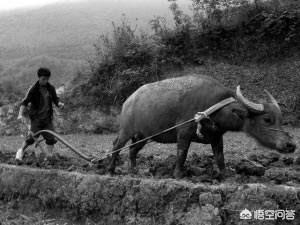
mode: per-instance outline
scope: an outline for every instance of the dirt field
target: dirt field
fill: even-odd
[[[295,160],[300,154],[299,146],[295,153],[282,155],[274,150],[267,149],[259,145],[251,138],[242,133],[227,133],[224,138],[224,151],[226,164],[228,169],[226,177],[222,182],[237,183],[246,183],[253,182],[295,185],[300,185],[300,163]],[[41,148],[29,148],[25,155],[24,165],[35,167],[50,169],[54,168],[72,171],[87,173],[105,174],[107,166],[109,162],[109,157],[98,165],[90,165],[85,161],[80,159],[66,147],[60,143],[56,145],[56,156],[45,161],[45,156],[42,151],[47,150],[42,142]],[[136,177],[159,178],[173,178],[172,174],[176,158],[176,145],[170,145],[154,143],[149,143],[140,152],[138,156],[137,165],[138,169],[137,174],[129,174]],[[210,145],[204,145],[193,143],[190,149],[186,165],[186,176],[183,180],[194,182],[220,183],[214,176],[215,170],[214,171],[215,164]],[[65,139],[79,150],[88,155],[90,154],[101,157],[108,151],[110,151],[115,135],[90,135],[77,134],[64,136]],[[13,136],[11,137],[2,137],[0,140],[0,162],[11,164],[15,164],[14,158],[16,149],[21,145],[23,138]],[[117,175],[128,175],[128,150],[124,150],[121,155],[116,172]],[[300,145],[300,128],[286,128],[294,137],[298,146]]]
[[[227,133],[224,138],[224,146],[225,160],[228,170],[224,181],[220,181],[215,177],[214,162],[212,152],[209,145],[192,144],[186,164],[186,177],[181,180],[194,183],[218,184],[223,183],[236,184],[253,183],[276,184],[284,184],[289,186],[300,187],[300,163],[297,159],[300,155],[299,146],[295,153],[284,155],[280,154],[273,150],[269,150],[262,147],[250,138],[242,133]],[[124,151],[121,155],[116,171],[118,176],[127,176],[141,178],[160,179],[171,178],[176,158],[176,145],[167,145],[155,143],[149,143],[140,153],[137,162],[138,170],[136,174],[129,174],[127,165],[128,159],[128,151]],[[65,147],[61,144],[56,144],[56,152],[60,154],[45,161],[43,153],[36,156],[40,148],[33,148],[29,149],[25,156],[24,165],[30,167],[51,169],[55,168],[70,171],[75,171],[92,174],[105,174],[109,159],[104,161],[95,167],[80,159]],[[50,215],[46,215],[42,213],[31,214],[27,212],[19,211],[12,206],[4,205],[0,203],[0,224],[76,224],[69,221],[55,218]],[[113,139],[116,135],[90,135],[77,134],[64,136],[66,140],[86,154],[90,154],[101,156],[107,151],[111,149]],[[22,143],[22,137],[11,136],[11,137],[0,137],[0,163],[15,164],[14,158],[16,150]],[[300,145],[300,128],[286,128],[294,137],[298,146]],[[95,224],[89,220],[80,222],[80,224]]]

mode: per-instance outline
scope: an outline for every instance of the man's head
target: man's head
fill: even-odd
[[[39,84],[43,86],[45,86],[48,82],[51,75],[51,73],[49,69],[47,68],[39,68],[37,72],[37,73],[39,80]]]

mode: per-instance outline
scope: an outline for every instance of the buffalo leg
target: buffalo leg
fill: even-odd
[[[220,174],[217,174],[222,176],[225,171],[224,153],[223,152],[223,140],[222,136],[218,138],[216,138],[213,140],[212,140],[211,144],[215,160],[215,161],[217,165],[219,170],[218,173]]]
[[[130,147],[129,157],[130,159],[130,166],[129,164],[130,170],[131,172],[135,172],[136,162],[137,155],[140,150],[145,146],[146,142],[147,141],[143,141],[143,142],[133,145],[135,146]],[[134,143],[138,141],[143,139],[143,136],[141,135],[136,135],[136,136],[132,138],[132,143]]]
[[[126,138],[127,139],[123,138],[120,134],[120,136],[116,138],[113,144],[113,148],[112,151],[115,151],[117,152],[115,152],[112,154],[112,158],[108,168],[108,171],[112,174],[113,174],[115,169],[116,163],[117,157],[118,159],[119,153],[120,151],[116,151],[116,150],[123,147],[126,143],[129,140]]]
[[[176,165],[174,173],[174,177],[178,179],[183,177],[184,175],[184,164],[187,157],[189,146],[190,148],[191,139],[190,141],[189,135],[186,135],[184,131],[178,133],[177,142],[177,158]]]

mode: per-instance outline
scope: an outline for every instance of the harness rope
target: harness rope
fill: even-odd
[[[162,134],[189,123],[194,121],[198,123],[203,118],[207,117],[216,111],[233,102],[236,101],[233,97],[230,97],[219,102],[202,112],[198,112],[195,116],[195,117],[189,120],[182,122],[162,131],[138,141],[131,144],[118,149],[111,152],[105,153],[103,157],[87,156],[82,153],[65,140],[57,134],[55,132],[48,130],[41,130],[33,134],[33,136],[37,136],[42,133],[48,133],[56,137],[57,139],[68,147],[75,153],[80,157],[85,160],[92,163],[96,163],[99,162],[104,159],[109,155],[118,152],[122,151],[131,147],[137,144],[147,141],[151,142],[154,141],[149,139],[151,139]]]

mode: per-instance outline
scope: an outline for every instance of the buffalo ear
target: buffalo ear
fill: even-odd
[[[249,114],[248,110],[240,108],[233,108],[232,111],[233,115],[239,120],[241,121],[239,122],[243,122],[249,115]]]

